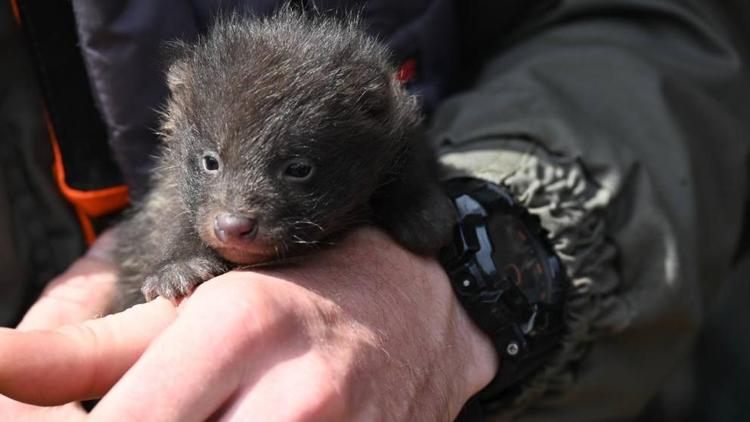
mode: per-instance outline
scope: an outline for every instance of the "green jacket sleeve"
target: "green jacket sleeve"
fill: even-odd
[[[750,116],[750,85],[744,61],[719,15],[705,8],[706,2],[644,0],[640,1],[568,0],[522,26],[483,67],[472,87],[441,104],[432,121],[431,137],[439,146],[442,161],[459,171],[503,183],[543,221],[572,281],[563,350],[545,369],[525,382],[522,392],[499,419],[574,421],[628,419],[636,416],[691,345],[709,301],[732,268],[747,210]]]

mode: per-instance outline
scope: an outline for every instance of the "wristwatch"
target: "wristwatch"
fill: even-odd
[[[458,419],[479,420],[481,415],[495,413],[515,395],[521,382],[547,362],[559,348],[564,329],[564,312],[568,282],[560,260],[555,253],[537,219],[515,201],[509,193],[499,185],[475,178],[459,178],[446,181],[445,188],[456,209],[457,222],[452,243],[441,250],[440,260],[448,275],[456,295],[475,324],[490,337],[499,355],[500,369],[492,382],[469,401]]]

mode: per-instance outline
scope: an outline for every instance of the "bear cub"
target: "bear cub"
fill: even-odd
[[[265,19],[232,17],[220,19],[206,37],[191,45],[177,45],[178,55],[166,74],[170,95],[164,108],[160,132],[163,142],[149,192],[117,228],[118,245],[116,251],[120,279],[117,309],[160,295],[173,300],[186,295],[198,284],[231,269],[282,261],[336,240],[339,235],[357,225],[372,224],[386,230],[399,244],[418,254],[435,254],[450,238],[454,216],[452,205],[440,187],[436,157],[423,136],[422,120],[416,98],[408,94],[396,78],[387,48],[363,32],[354,19],[331,19],[285,10]]]

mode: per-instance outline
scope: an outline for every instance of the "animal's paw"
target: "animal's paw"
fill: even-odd
[[[170,300],[176,300],[181,298],[190,294],[196,286],[226,271],[222,266],[210,260],[201,258],[197,258],[190,260],[180,261],[168,263],[162,266],[156,273],[149,276],[145,279],[141,290],[146,299],[150,301],[158,296],[161,296]]]

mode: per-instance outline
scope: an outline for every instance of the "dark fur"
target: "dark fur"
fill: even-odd
[[[415,98],[407,94],[397,81],[385,47],[361,32],[356,22],[318,18],[286,10],[267,20],[228,18],[218,23],[206,38],[191,46],[179,45],[179,57],[167,72],[171,95],[164,112],[162,131],[164,143],[150,194],[119,227],[117,257],[120,264],[121,294],[119,308],[142,299],[141,290],[149,300],[157,295],[175,299],[188,294],[195,285],[237,266],[277,260],[303,252],[357,225],[373,223],[385,229],[402,245],[418,254],[434,254],[449,237],[453,211],[437,182],[436,160],[422,137],[421,119]],[[258,243],[262,248],[230,262],[211,237],[211,223],[218,212],[234,212],[259,218]],[[312,178],[306,183],[290,182],[280,176],[288,160],[303,157],[316,165]],[[209,175],[201,165],[205,152],[217,153],[222,167],[218,173]]]

